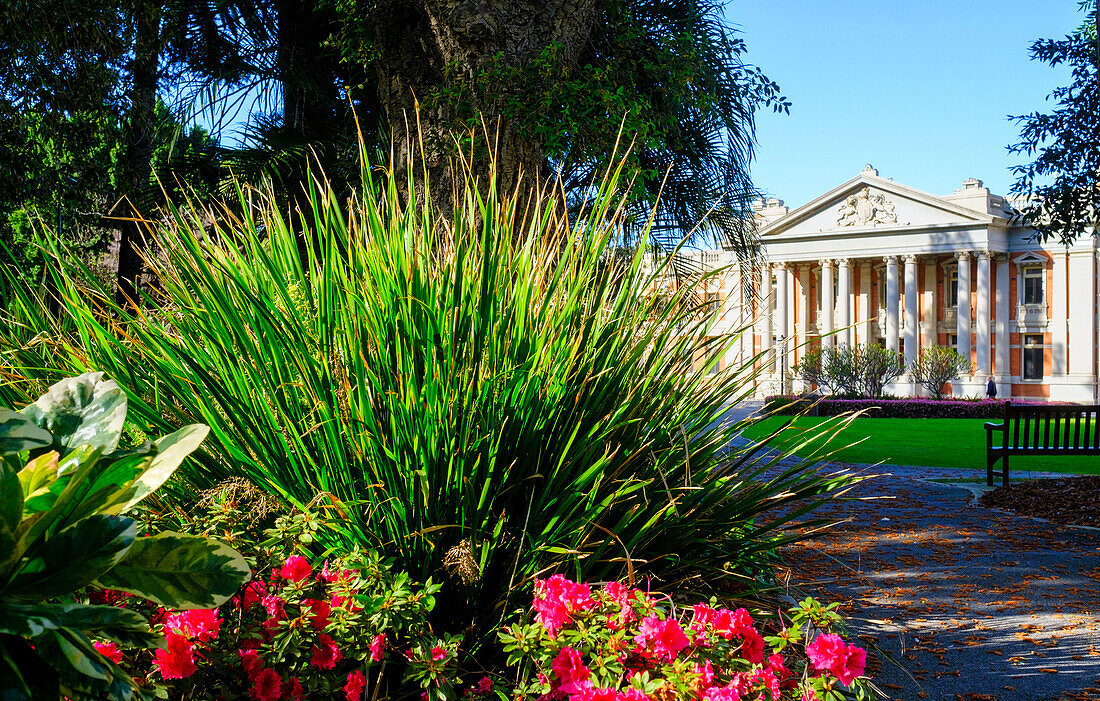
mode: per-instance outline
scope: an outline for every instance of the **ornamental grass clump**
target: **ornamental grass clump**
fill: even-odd
[[[489,630],[501,621],[524,587],[548,567],[603,580],[644,572],[664,585],[705,589],[718,581],[745,591],[763,574],[792,522],[852,477],[817,474],[808,462],[778,469],[778,458],[728,448],[739,426],[720,421],[725,405],[751,392],[752,364],[712,374],[713,367],[742,332],[714,334],[715,320],[692,294],[723,271],[711,271],[667,293],[666,260],[652,261],[643,245],[626,258],[608,255],[624,230],[622,173],[612,171],[582,206],[566,206],[562,192],[548,189],[524,199],[468,175],[451,212],[441,214],[415,193],[415,182],[364,165],[361,190],[340,200],[321,177],[305,183],[306,209],[286,213],[270,191],[239,189],[234,205],[210,210],[185,202],[150,229],[151,292],[139,309],[117,305],[111,291],[62,261],[51,273],[67,315],[55,319],[34,291],[20,290],[0,329],[0,371],[44,383],[76,366],[102,368],[133,391],[131,419],[142,431],[201,421],[212,427],[206,454],[185,467],[189,485],[202,490],[229,477],[243,476],[294,506],[330,509],[340,526],[317,533],[319,546],[380,548],[416,579],[448,582],[435,613],[451,629]]]

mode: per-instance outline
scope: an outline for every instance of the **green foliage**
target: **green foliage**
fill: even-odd
[[[241,218],[183,208],[158,236],[162,254],[152,261],[161,307],[139,316],[114,304],[111,290],[89,288],[71,268],[55,279],[70,315],[56,322],[29,301],[14,307],[1,360],[13,374],[44,379],[81,362],[104,368],[138,390],[130,416],[145,431],[202,419],[214,433],[206,458],[188,465],[187,478],[200,489],[240,474],[298,506],[319,502],[340,510],[339,528],[318,531],[320,544],[345,548],[356,543],[389,551],[414,578],[450,581],[437,614],[455,627],[496,625],[521,585],[551,565],[605,580],[634,569],[674,582],[749,581],[761,572],[791,522],[847,477],[818,475],[804,463],[763,476],[777,461],[756,451],[730,452],[728,444],[739,427],[719,421],[725,403],[748,391],[751,366],[716,374],[691,364],[694,357],[717,358],[737,337],[708,334],[712,318],[698,313],[687,285],[666,298],[645,294],[663,280],[664,267],[643,265],[642,249],[625,261],[603,256],[618,229],[623,201],[613,174],[589,206],[564,219],[560,202],[549,196],[520,213],[517,201],[467,185],[453,219],[440,220],[389,175],[379,191],[366,177],[361,197],[341,204],[320,181],[308,190],[312,209],[293,219],[305,229],[293,229],[277,200],[258,192],[241,191]],[[20,328],[50,328],[50,350],[19,334]],[[786,515],[771,509],[790,503]]]
[[[129,676],[95,650],[91,636],[148,649],[160,644],[145,618],[131,611],[77,603],[72,596],[89,585],[114,587],[175,607],[213,606],[229,598],[247,578],[248,566],[233,549],[205,538],[168,534],[137,540],[137,522],[122,514],[160,487],[204,437],[207,428],[193,425],[150,444],[130,450],[117,450],[127,407],[126,396],[115,382],[103,380],[102,373],[90,373],[60,382],[20,412],[0,408],[0,667],[3,671],[1,691],[6,699],[28,699],[49,696],[131,698],[136,692]]]
[[[1039,237],[1044,240],[1054,238],[1063,243],[1070,243],[1097,226],[1100,207],[1100,40],[1097,29],[1100,24],[1100,1],[1082,0],[1078,3],[1086,18],[1076,31],[1060,40],[1039,39],[1030,46],[1031,58],[1057,67],[1065,64],[1071,71],[1072,83],[1056,88],[1048,98],[1056,106],[1048,113],[1035,112],[1011,118],[1021,127],[1020,141],[1008,147],[1010,152],[1035,159],[1030,163],[1012,167],[1017,178],[1011,193],[1026,198],[1018,207],[1023,221],[1035,228]]]
[[[932,397],[936,399],[942,399],[945,384],[954,380],[963,374],[969,374],[971,370],[971,364],[969,360],[964,358],[953,349],[939,346],[932,346],[923,349],[911,365],[909,370],[915,381],[928,390]]]
[[[793,370],[806,384],[813,384],[830,392],[850,396],[881,397],[885,385],[897,379],[905,370],[905,365],[899,353],[888,350],[872,342],[850,346],[846,344],[833,348],[809,348]]]

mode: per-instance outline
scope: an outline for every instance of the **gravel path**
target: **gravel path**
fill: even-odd
[[[888,473],[855,487],[849,498],[823,506],[813,516],[851,520],[783,551],[791,566],[790,593],[797,597],[800,590],[828,602],[840,602],[851,633],[858,634],[872,652],[871,671],[879,688],[891,699],[949,701],[1034,701],[1052,699],[1100,699],[1100,532],[1056,525],[978,506],[970,489],[933,483],[930,479],[974,479],[985,472],[886,466],[875,471]]]

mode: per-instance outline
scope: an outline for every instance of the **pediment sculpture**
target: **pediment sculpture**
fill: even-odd
[[[852,226],[886,224],[892,224],[897,222],[894,205],[881,193],[871,193],[868,187],[863,187],[858,193],[850,196],[840,205],[837,214],[837,226]]]

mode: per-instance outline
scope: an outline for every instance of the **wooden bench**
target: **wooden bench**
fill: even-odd
[[[993,486],[995,476],[1001,476],[1005,487],[1009,485],[1009,457],[1016,455],[1066,456],[1071,455],[1100,455],[1100,405],[1014,405],[1006,403],[1004,423],[986,423],[987,463],[987,486]],[[1001,445],[996,446],[992,443],[995,430],[1002,433]],[[998,459],[1003,461],[1000,472],[993,471]]]

